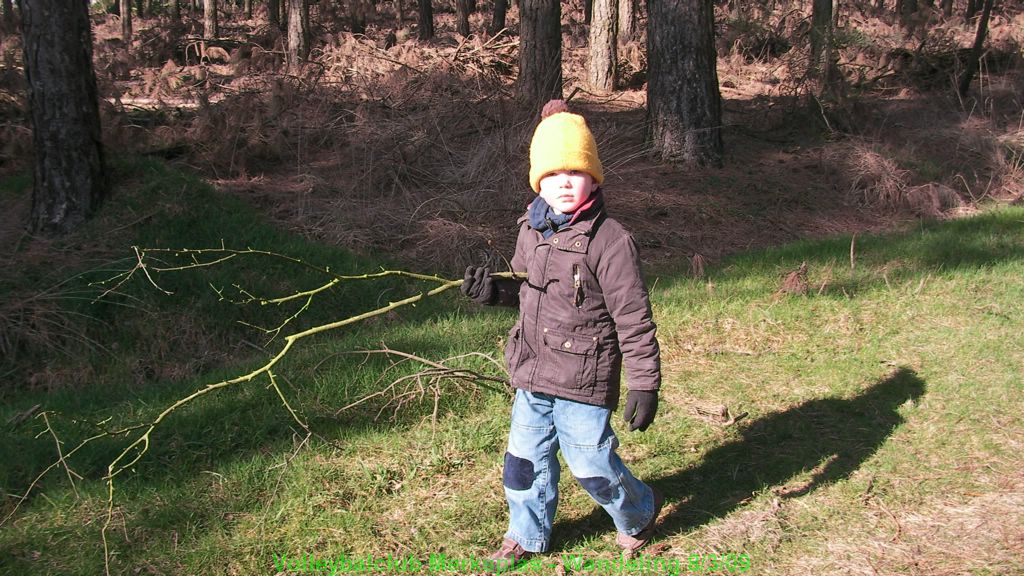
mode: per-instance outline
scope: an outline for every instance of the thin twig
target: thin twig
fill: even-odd
[[[58,456],[58,461],[64,468],[74,493],[75,493],[76,499],[80,499],[80,495],[77,489],[73,475],[82,480],[81,476],[71,470],[61,449],[61,443],[51,425],[46,412],[45,411],[40,414],[46,426],[46,430],[54,440],[55,445]]]
[[[851,238],[850,249],[849,253],[850,259],[850,265],[851,271],[855,269],[855,249],[856,233],[854,233]]]

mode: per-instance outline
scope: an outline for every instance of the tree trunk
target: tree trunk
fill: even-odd
[[[560,7],[559,0],[520,0],[520,27],[519,72],[516,82],[516,95],[522,101],[532,106],[538,106],[550,99],[562,98]]]
[[[308,4],[306,0],[287,0],[288,4],[287,33],[287,62],[290,73],[297,73],[300,69],[302,63],[306,61],[309,53],[309,15]]]
[[[243,7],[246,19],[252,19],[252,13],[253,9],[252,0],[244,0],[244,5]]]
[[[4,31],[11,31],[15,29],[14,18],[14,12],[12,0],[2,0]]]
[[[374,7],[370,0],[351,0],[350,5],[350,9],[351,29],[354,34],[365,34],[366,30],[367,17],[370,11],[374,10]]]
[[[833,10],[833,0],[813,0],[812,7],[812,21],[810,35],[810,72],[815,76],[821,75],[825,80],[826,84],[832,79],[833,61],[833,26],[832,22]]]
[[[617,25],[619,0],[594,0],[594,10],[589,35],[589,57],[588,82],[592,88],[600,92],[609,93],[614,91],[616,83],[617,43]]]
[[[918,11],[918,7],[917,0],[899,0],[897,3],[898,14],[901,24],[908,25],[911,21],[913,17]]]
[[[506,27],[506,20],[508,5],[508,0],[495,0],[494,3],[492,21],[487,31],[492,35],[496,34]]]
[[[172,10],[172,16],[175,21],[180,21],[181,17],[180,0],[171,0]]]
[[[944,19],[948,19],[952,17],[953,0],[942,0],[941,5],[942,13]]]
[[[979,8],[981,8],[981,0],[967,0],[966,8],[965,13],[965,22],[969,22],[976,15]]]
[[[204,38],[212,39],[218,37],[217,3],[217,0],[204,0]]]
[[[713,4],[704,0],[648,0],[648,137],[656,154],[663,160],[691,164],[721,165],[723,153],[721,134],[721,99],[717,80]]]
[[[279,4],[280,0],[267,0],[267,5],[268,23],[270,27],[280,29],[281,25],[280,18],[280,11]]]
[[[457,33],[464,37],[468,37],[470,34],[469,17],[469,0],[455,0],[456,10],[456,21]]]
[[[126,44],[130,44],[133,34],[131,0],[119,0],[119,5],[121,24],[122,39]]]
[[[427,40],[434,37],[434,33],[433,16],[431,0],[418,0],[418,38],[421,40]]]
[[[965,97],[969,89],[974,76],[979,68],[979,61],[983,54],[983,46],[987,31],[988,23],[993,4],[993,0],[984,0],[981,17],[979,18],[977,31],[975,41],[965,69],[961,76],[958,86],[958,90],[961,97]]]
[[[50,235],[65,234],[84,222],[99,206],[106,192],[106,179],[98,103],[97,85],[92,62],[92,38],[87,2],[62,0],[22,0],[20,4],[29,108],[32,122],[34,151],[33,194],[30,229],[35,233]]]
[[[403,13],[403,7],[402,0],[394,0],[395,15],[397,24],[396,28],[401,28],[404,22]]]
[[[624,44],[633,41],[637,39],[637,11],[636,0],[619,0],[618,5],[618,41]]]

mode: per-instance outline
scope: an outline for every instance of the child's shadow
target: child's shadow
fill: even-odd
[[[690,530],[716,518],[723,517],[763,490],[774,487],[783,498],[802,496],[821,486],[846,478],[879,449],[903,419],[897,409],[907,401],[919,398],[925,391],[925,383],[910,368],[901,368],[853,398],[812,400],[782,412],[770,414],[750,423],[741,432],[742,437],[712,449],[699,464],[664,477],[649,479],[650,483],[666,495],[666,504],[678,503],[670,513],[663,515],[657,531],[659,536]],[[606,532],[612,525],[601,507],[593,512],[582,519],[557,524],[554,532],[562,536],[554,549],[567,548],[580,543],[588,536]],[[803,472],[811,472],[807,481],[798,485],[783,486]]]

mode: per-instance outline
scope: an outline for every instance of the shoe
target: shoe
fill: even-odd
[[[648,524],[638,533],[632,536],[621,533],[617,533],[616,543],[621,549],[628,553],[636,552],[648,544],[654,534],[654,529],[659,515],[664,503],[664,495],[658,490],[652,487],[654,500],[654,512]]]
[[[515,566],[515,564],[528,559],[534,555],[534,553],[526,550],[517,542],[508,538],[504,538],[501,547],[489,556],[488,560],[499,562],[508,562],[510,568]]]

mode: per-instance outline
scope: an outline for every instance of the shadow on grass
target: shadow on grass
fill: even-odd
[[[785,498],[801,497],[818,488],[847,478],[880,448],[903,421],[897,410],[906,401],[919,399],[926,390],[925,383],[913,370],[903,367],[851,399],[831,398],[808,401],[787,410],[768,415],[752,422],[743,429],[740,438],[712,449],[700,463],[672,475],[651,479],[650,483],[665,494],[667,503],[682,503],[661,519],[658,530],[661,534],[685,532],[727,515],[740,507],[753,496],[766,489],[774,488]],[[597,508],[587,517],[558,525],[555,530],[564,540],[555,544],[555,549],[568,548],[585,540],[588,535],[604,532],[612,526],[602,508]],[[805,471],[812,471],[810,481],[796,486],[783,486]]]

